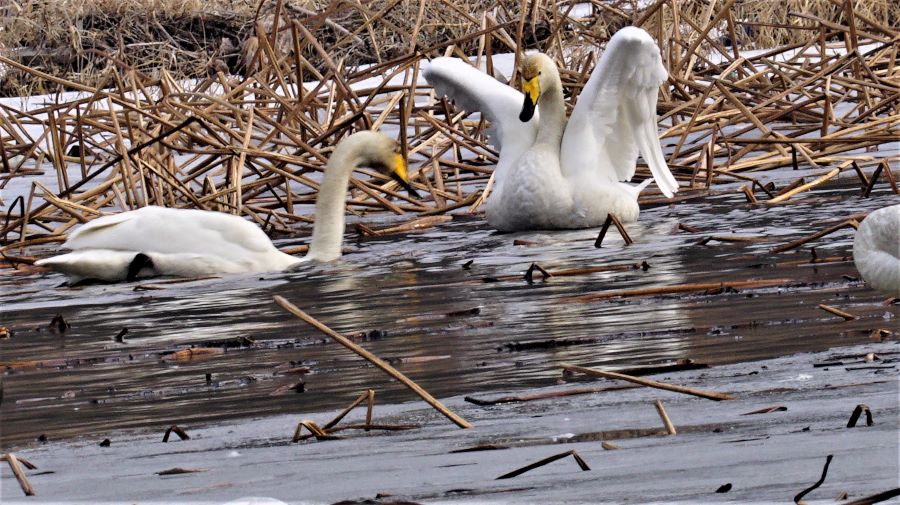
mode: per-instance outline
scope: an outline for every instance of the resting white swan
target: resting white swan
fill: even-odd
[[[493,191],[486,204],[487,220],[492,226],[505,231],[525,229],[581,228],[600,226],[611,212],[624,221],[636,221],[639,212],[637,196],[649,180],[637,186],[624,183],[634,175],[638,153],[642,155],[659,187],[666,196],[671,196],[679,188],[663,157],[657,133],[656,103],[659,85],[667,78],[656,43],[644,30],[627,26],[614,35],[581,93],[571,116],[567,121],[561,80],[554,62],[544,54],[526,55],[521,70],[524,94],[498,81],[456,58],[436,58],[427,65],[423,74],[437,91],[453,99],[463,109],[483,112],[492,123],[494,142],[500,150]]]
[[[381,133],[363,131],[349,136],[338,144],[327,164],[317,197],[314,230],[308,253],[305,257],[299,258],[280,252],[260,228],[240,217],[218,212],[188,209],[175,209],[152,206],[95,219],[75,231],[63,245],[74,252],[36,261],[36,265],[48,267],[68,275],[70,285],[87,279],[111,282],[156,276],[192,276],[222,273],[244,273],[282,270],[305,261],[331,261],[340,257],[344,228],[345,197],[351,172],[360,165],[367,165],[389,174],[410,192],[415,193],[409,185],[405,160],[395,151],[396,143]]]
[[[900,297],[900,205],[894,205],[871,212],[862,222],[855,235],[853,247],[853,255],[855,264],[862,277],[875,289],[894,297]]]

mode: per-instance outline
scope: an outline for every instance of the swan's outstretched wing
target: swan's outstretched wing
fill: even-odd
[[[71,234],[64,246],[73,250],[100,249],[163,253],[213,254],[226,258],[244,257],[248,253],[265,253],[275,249],[270,240],[257,226],[239,217],[222,213],[188,209],[175,209],[149,206],[137,210],[101,217],[86,224]]]
[[[537,114],[531,121],[524,123],[518,119],[524,100],[524,95],[519,91],[482,72],[460,59],[449,57],[439,57],[424,64],[423,74],[425,78],[435,89],[438,95],[444,95],[453,100],[458,107],[469,112],[481,112],[492,124],[491,140],[497,149],[513,152],[522,152],[533,144],[536,135],[538,120]]]
[[[579,97],[568,124],[562,141],[561,164],[564,174],[570,178],[578,178],[577,174],[600,171],[602,176],[612,181],[628,181],[634,175],[638,153],[644,157],[658,186],[666,196],[672,196],[678,186],[664,159],[658,137],[656,108],[659,85],[668,77],[662,63],[658,47],[650,35],[640,28],[627,27],[618,31],[611,39],[606,49]]]

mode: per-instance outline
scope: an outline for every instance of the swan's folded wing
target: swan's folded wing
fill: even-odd
[[[153,253],[172,254],[176,253],[213,254],[227,258],[240,257],[247,253],[264,253],[275,249],[272,243],[259,227],[239,217],[222,213],[188,209],[176,209],[148,206],[141,209],[98,218],[86,224],[71,234],[64,246],[72,250],[95,249],[123,250]]]
[[[622,29],[614,35],[579,97],[568,124],[562,141],[561,166],[567,178],[583,172],[598,173],[612,181],[629,181],[635,172],[637,156],[641,154],[649,166],[656,183],[666,196],[672,196],[678,186],[664,159],[658,137],[656,108],[659,85],[668,77],[662,64],[658,47],[649,34],[638,28],[628,27]]]
[[[85,224],[74,231],[62,246],[73,250],[96,247],[93,243],[97,240],[102,240],[114,229],[123,223],[140,218],[136,212],[123,212],[97,218]],[[127,247],[117,247],[113,249],[127,249]]]
[[[424,64],[423,74],[425,78],[435,89],[439,96],[446,96],[454,101],[457,107],[470,112],[481,112],[492,124],[491,140],[497,149],[516,149],[511,146],[530,146],[534,141],[538,119],[537,115],[530,121],[524,123],[518,119],[524,100],[524,95],[519,91],[499,81],[462,60],[450,57],[439,57]]]

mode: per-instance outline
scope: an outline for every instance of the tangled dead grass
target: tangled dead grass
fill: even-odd
[[[63,241],[71,228],[104,213],[152,204],[220,210],[249,217],[271,234],[292,235],[312,221],[299,210],[316,199],[317,177],[333,144],[354,130],[387,127],[399,133],[401,145],[409,157],[413,183],[425,196],[413,199],[376,173],[352,178],[348,207],[350,213],[388,212],[407,216],[407,222],[388,231],[359,226],[363,235],[409,230],[450,219],[442,215],[459,209],[477,213],[488,193],[498,153],[484,140],[485,122],[462,111],[418,83],[422,58],[442,54],[473,56],[490,70],[496,54],[537,47],[558,60],[567,96],[577,97],[610,34],[628,23],[642,26],[657,38],[669,75],[659,102],[666,158],[683,187],[676,201],[715,194],[716,183],[745,181],[740,190],[752,204],[778,203],[833,178],[843,170],[855,170],[866,187],[886,180],[896,188],[889,163],[883,163],[879,147],[896,139],[900,125],[900,70],[896,64],[900,36],[892,24],[898,8],[887,2],[848,2],[844,0],[787,0],[795,7],[821,8],[820,14],[788,13],[787,26],[765,26],[782,45],[763,51],[747,52],[766,44],[743,40],[763,32],[747,11],[752,3],[660,0],[641,10],[630,0],[578,4],[535,2],[518,11],[519,2],[501,2],[479,12],[479,2],[375,0],[367,3],[330,3],[300,16],[301,3],[266,3],[244,39],[231,42],[243,76],[234,74],[226,55],[195,50],[182,60],[183,40],[208,41],[216,38],[185,32],[162,40],[171,62],[131,60],[143,43],[126,41],[94,53],[79,73],[49,71],[32,56],[0,57],[21,85],[32,89],[80,91],[77,95],[55,96],[37,111],[0,103],[0,189],[18,177],[46,176],[31,182],[27,194],[3,205],[0,251],[7,255],[33,245]],[[800,164],[823,168],[820,178],[781,189],[759,183],[752,172]],[[196,80],[183,80],[188,60],[203,68]],[[245,3],[228,15],[257,16],[255,7]],[[134,26],[164,26],[161,17],[139,23]],[[650,194],[642,202],[672,202]],[[204,8],[222,7],[226,2],[208,2]]]
[[[635,0],[593,0],[589,2],[521,2],[517,0],[345,0],[143,0],[132,2],[117,0],[56,0],[34,1],[10,0],[0,11],[0,47],[5,47],[5,55],[54,75],[93,87],[102,84],[110,68],[122,72],[133,70],[157,78],[163,68],[175,79],[203,77],[220,68],[233,73],[246,72],[248,53],[259,26],[270,30],[275,23],[274,11],[281,13],[280,25],[296,21],[304,25],[327,50],[331,58],[348,66],[387,61],[419,48],[436,48],[492,24],[510,27],[525,17],[522,43],[527,48],[543,47],[551,35],[567,46],[586,33],[590,39],[605,39],[619,28],[634,21],[640,13],[655,12],[640,23],[651,32],[680,38],[701,27],[696,26],[720,5],[727,4],[728,20],[722,19],[711,30],[726,38],[726,20],[735,26],[734,34],[743,48],[769,47],[804,42],[822,26],[848,24],[848,7],[861,25],[879,23],[888,27],[900,24],[900,3],[890,0],[851,0],[846,8],[844,0],[720,1],[697,0],[679,1],[679,9],[655,9],[655,5],[641,10]],[[10,72],[0,85],[0,96],[17,96],[56,91],[44,81],[21,72]],[[554,33],[569,7],[580,13],[589,7],[591,14],[568,21]],[[326,64],[313,51],[302,54],[321,72]],[[293,50],[288,34],[284,33],[277,40],[283,53]],[[474,39],[457,44],[464,53],[476,51],[478,42]]]
[[[851,18],[863,20],[861,24],[878,24],[888,27],[896,27],[900,21],[900,3],[889,0],[804,0],[761,1],[757,0],[736,0],[732,2],[712,1],[684,1],[677,17],[671,9],[664,17],[665,32],[672,33],[672,26],[681,25],[682,30],[699,28],[696,20],[708,19],[719,4],[728,4],[731,8],[718,11],[736,24],[735,34],[738,42],[743,48],[770,48],[804,42],[813,36],[817,36],[817,31],[829,25],[849,25]],[[711,30],[726,38],[731,36],[725,29],[725,19]],[[647,30],[657,26],[658,19],[647,19]]]

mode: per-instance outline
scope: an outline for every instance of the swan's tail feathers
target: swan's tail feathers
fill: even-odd
[[[637,199],[642,191],[654,181],[654,178],[651,177],[646,179],[640,183],[635,185],[630,183],[623,182],[619,183],[620,187],[626,190],[631,195],[633,199]]]
[[[39,260],[35,262],[36,266],[46,267],[66,275],[68,284],[73,285],[87,279],[97,280],[107,282],[116,282],[125,280],[131,275],[137,278],[137,273],[148,264],[144,263],[135,263],[136,255],[145,256],[137,252],[131,251],[97,250],[82,250]],[[132,274],[128,271],[135,267],[139,269]]]
[[[44,267],[51,268],[55,260],[61,256],[54,256],[56,257],[45,258],[37,260],[34,263],[35,266],[39,266]]]
[[[668,167],[663,155],[661,146],[659,140],[655,121],[643,121],[635,128],[634,136],[642,156],[648,165],[652,174],[652,178],[656,180],[658,186],[665,196],[671,198],[678,189],[678,184],[676,180]]]
[[[67,276],[67,284],[71,286],[77,284],[85,278],[78,273],[77,262],[68,254],[55,256],[48,258],[40,259],[34,262],[35,266],[48,268],[57,272],[62,273]]]
[[[652,177],[645,180],[636,186],[636,194],[640,194],[648,185],[654,181],[654,177]]]

